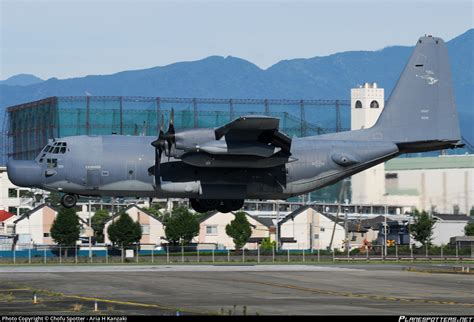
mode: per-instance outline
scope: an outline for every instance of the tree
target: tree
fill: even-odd
[[[75,246],[80,234],[80,227],[79,218],[73,208],[65,208],[61,207],[59,210],[50,230],[51,236],[56,243],[62,246]]]
[[[199,231],[199,223],[197,217],[193,214],[185,207],[180,206],[173,209],[172,214],[165,214],[164,218],[165,230],[166,237],[169,242],[170,243],[175,245],[179,244],[184,245],[189,244],[194,237],[198,235]]]
[[[474,222],[470,222],[472,223],[468,223],[464,228],[464,231],[466,236],[474,236]]]
[[[236,212],[235,215],[235,219],[230,222],[226,227],[226,234],[231,237],[232,237],[235,245],[236,250],[240,249],[246,244],[252,233],[252,231],[249,223],[244,212]]]
[[[417,210],[415,210],[414,215],[414,224],[409,226],[410,233],[414,239],[424,245],[429,245],[431,242],[431,237],[433,233],[433,227],[436,221],[436,220],[430,217],[426,211],[422,211],[421,213]]]
[[[48,204],[52,206],[59,206],[61,201],[61,196],[59,192],[56,192],[54,191],[50,193],[48,198],[47,199]]]
[[[100,209],[95,212],[95,213],[91,219],[91,224],[94,231],[94,235],[96,239],[97,242],[102,243],[104,242],[104,230],[105,222],[110,216],[110,215],[107,209]]]
[[[140,225],[138,222],[134,222],[130,216],[126,212],[122,212],[117,220],[110,225],[109,226],[107,231],[110,239],[114,244],[122,247],[131,245],[131,244],[139,242],[142,236],[142,230]]]
[[[276,242],[270,240],[270,237],[267,237],[262,240],[260,247],[261,252],[271,252],[273,248],[274,250],[276,246]]]

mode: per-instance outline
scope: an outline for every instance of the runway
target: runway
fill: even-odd
[[[0,266],[0,314],[23,314],[27,312],[43,314],[57,313],[104,314],[189,314],[305,315],[328,314],[347,315],[351,314],[440,315],[474,315],[474,280],[472,275],[427,273],[405,271],[402,265],[184,265],[141,265],[89,266]],[[37,293],[38,303],[33,305],[32,293]],[[98,312],[92,311],[97,301]]]

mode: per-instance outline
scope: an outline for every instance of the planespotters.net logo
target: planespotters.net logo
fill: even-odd
[[[400,316],[398,320],[398,322],[474,322],[474,317],[472,316],[419,316]]]

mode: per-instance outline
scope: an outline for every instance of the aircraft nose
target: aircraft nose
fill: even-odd
[[[7,170],[8,176],[11,182],[17,186],[26,187],[32,187],[40,185],[42,177],[41,176],[41,168],[35,161],[25,160],[9,160],[7,163]]]

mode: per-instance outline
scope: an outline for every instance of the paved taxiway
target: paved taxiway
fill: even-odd
[[[14,313],[19,314],[26,312],[47,313],[68,311],[80,304],[82,314],[93,307],[93,302],[97,301],[102,314],[174,314],[177,308],[185,313],[204,314],[208,313],[265,314],[403,314],[407,315],[426,314],[474,314],[474,276],[466,274],[439,274],[404,271],[402,265],[335,265],[131,265],[101,266],[0,266],[0,314]],[[37,293],[43,306],[29,304],[34,289]]]

